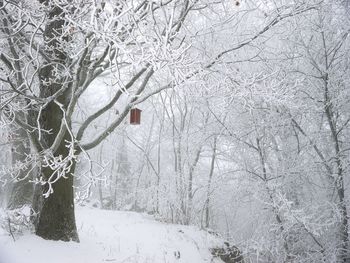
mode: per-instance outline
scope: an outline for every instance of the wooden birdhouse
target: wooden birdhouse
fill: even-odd
[[[130,124],[135,125],[139,125],[141,120],[141,110],[137,108],[134,108],[130,110]]]

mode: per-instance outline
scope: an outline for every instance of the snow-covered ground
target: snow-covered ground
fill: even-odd
[[[222,240],[194,227],[168,224],[155,221],[151,216],[130,212],[110,211],[78,207],[77,212],[77,225],[80,237],[80,243],[48,241],[31,234],[26,234],[17,238],[16,242],[4,231],[0,232],[0,263],[97,263],[101,262],[132,263],[168,263],[173,262],[180,263],[223,262],[217,259],[212,259],[209,248],[222,244]]]

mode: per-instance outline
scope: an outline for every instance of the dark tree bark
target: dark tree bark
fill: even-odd
[[[211,161],[210,169],[207,187],[207,194],[205,204],[205,222],[204,226],[205,228],[209,228],[210,226],[210,202],[211,190],[212,178],[214,174],[215,162],[217,151],[217,137],[214,137],[213,147],[213,151]]]
[[[53,184],[53,193],[43,200],[43,205],[38,220],[36,232],[37,235],[50,240],[74,241],[79,242],[78,234],[76,228],[74,206],[73,175],[69,175],[67,179],[62,178]],[[49,168],[43,169],[42,175],[46,176],[50,176],[52,172]],[[75,167],[71,167],[72,173]]]
[[[42,144],[44,149],[49,149],[54,144],[56,137],[60,130],[63,117],[63,111],[67,109],[72,87],[71,80],[65,72],[66,68],[64,66],[69,65],[69,58],[64,49],[68,40],[63,34],[66,23],[64,12],[61,7],[51,4],[51,1],[40,1],[48,7],[48,22],[46,25],[44,34],[45,44],[45,53],[51,59],[50,63],[44,64],[39,73],[40,81],[40,96],[44,99],[62,90],[62,95],[56,99],[58,102],[52,101],[42,110],[40,118],[40,123],[42,127]],[[70,158],[71,165],[69,170],[65,171],[64,176],[60,176],[57,182],[52,184],[52,188],[53,192],[46,198],[44,198],[41,210],[37,221],[36,234],[46,239],[68,241],[79,241],[76,227],[74,207],[73,176],[75,168],[75,158]],[[63,159],[69,155],[69,150],[66,145],[68,141],[72,140],[69,133],[66,131],[57,149],[53,154],[57,157],[61,156]],[[49,167],[42,167],[41,176],[47,181],[51,178],[55,179],[58,175]],[[45,184],[42,191],[46,193],[50,184]],[[70,129],[71,124],[66,120],[67,129]],[[63,105],[63,109],[60,108],[59,104]],[[50,133],[44,131],[50,129]]]

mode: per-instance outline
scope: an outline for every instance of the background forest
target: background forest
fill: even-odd
[[[350,122],[350,2],[337,0],[243,0],[239,1],[227,0],[108,1],[76,0],[0,0],[0,148],[0,199],[5,218],[13,218],[25,207],[32,207],[30,219],[36,234],[46,239],[79,241],[74,215],[74,207],[82,205],[111,210],[123,210],[150,213],[160,221],[176,224],[193,225],[218,233],[241,250],[247,262],[347,262],[350,258],[349,228]],[[142,109],[140,125],[130,124],[130,110]]]

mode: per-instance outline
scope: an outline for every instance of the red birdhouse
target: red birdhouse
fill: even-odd
[[[140,124],[141,116],[141,110],[137,108],[134,108],[130,110],[130,124],[134,125],[138,125]]]

